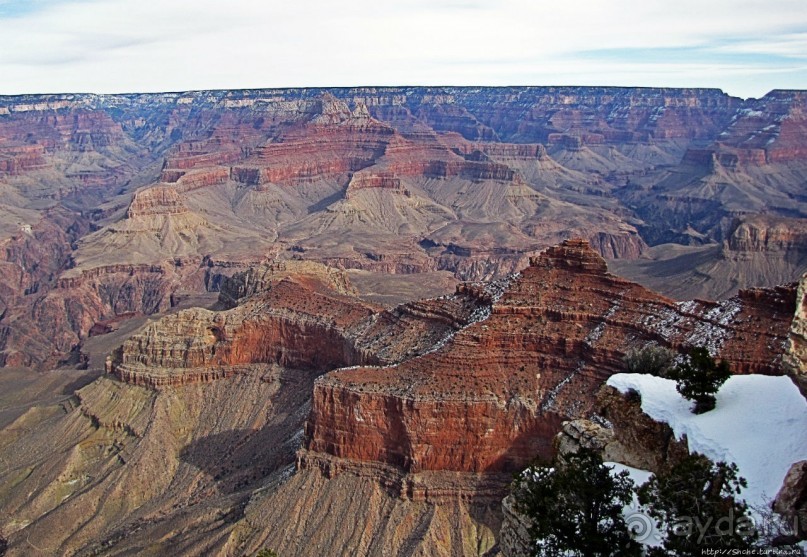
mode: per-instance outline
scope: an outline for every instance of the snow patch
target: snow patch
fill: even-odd
[[[474,309],[465,325],[458,329],[450,332],[445,336],[434,344],[430,349],[415,357],[413,359],[421,358],[429,354],[436,352],[441,349],[460,332],[481,321],[488,319],[492,313],[493,306],[504,294],[517,279],[522,275],[519,271],[497,280],[486,283],[470,283],[481,288],[490,297],[491,301],[489,305],[487,304]],[[357,369],[361,368],[386,369],[397,367],[397,363],[379,366],[369,365],[356,365],[339,368],[334,371],[340,371]]]
[[[642,323],[668,341],[675,339],[684,331],[686,326],[692,322],[692,317],[696,318],[694,329],[685,336],[684,343],[693,346],[704,346],[712,356],[716,356],[723,344],[730,336],[730,326],[742,309],[738,299],[734,298],[719,302],[707,310],[703,304],[695,301],[678,302],[675,309],[665,308],[644,317]]]
[[[631,502],[623,508],[622,513],[629,530],[637,541],[645,546],[658,547],[662,545],[665,535],[659,528],[654,519],[650,517],[640,505],[635,491]],[[605,462],[606,467],[612,467],[611,474],[616,475],[624,471],[628,472],[629,477],[637,488],[648,481],[653,473],[615,462]]]
[[[807,459],[807,402],[789,378],[756,375],[734,376],[727,381],[716,395],[716,409],[700,415],[691,413],[692,403],[677,394],[674,381],[642,374],[615,374],[608,379],[607,384],[624,393],[632,389],[642,394],[642,411],[655,420],[669,424],[678,439],[686,435],[690,451],[703,454],[714,461],[734,462],[738,466],[740,475],[748,480],[748,487],[741,495],[751,506],[762,506],[775,497],[791,465],[796,462]]]

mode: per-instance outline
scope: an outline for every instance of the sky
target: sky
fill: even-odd
[[[760,97],[774,88],[807,89],[807,0],[354,0],[349,3],[321,0],[0,0],[0,94],[79,92],[108,93],[317,86],[410,85],[599,85],[720,88],[736,97]]]

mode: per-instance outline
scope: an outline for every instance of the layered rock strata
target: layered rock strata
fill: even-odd
[[[77,273],[108,265],[162,265],[173,259],[209,258],[229,264],[258,263],[279,255],[379,273],[452,272],[457,280],[491,280],[519,270],[540,250],[572,236],[583,236],[604,257],[637,259],[646,256],[649,246],[672,241],[725,247],[721,255],[730,265],[687,268],[688,277],[717,274],[724,279],[687,296],[722,297],[750,285],[770,285],[795,279],[807,266],[799,224],[805,215],[804,92],[775,90],[761,99],[742,101],[716,90],[582,87],[430,88],[363,88],[343,89],[281,89],[133,95],[28,95],[0,98],[0,178],[4,190],[0,236],[4,240],[33,232],[50,211],[73,213],[66,263],[46,274],[56,280],[73,265]],[[11,316],[29,312],[50,284],[26,277],[8,282],[2,305],[12,309],[2,323],[10,363],[50,366],[80,343],[85,331],[57,330],[58,343],[49,342],[50,330],[24,334],[11,330]],[[34,296],[12,283],[39,282],[39,296]]]
[[[474,293],[461,292],[443,299],[409,303],[386,311],[351,296],[352,290],[345,274],[311,263],[284,264],[238,273],[225,281],[219,301],[226,311],[214,311],[197,308],[181,311],[151,324],[125,342],[117,354],[114,363],[115,373],[126,382],[157,388],[218,379],[237,373],[238,367],[256,363],[274,363],[289,367],[323,371],[358,364],[390,364],[425,352],[468,323],[485,303]]]
[[[391,366],[346,368],[325,375],[316,381],[312,411],[306,429],[306,446],[309,452],[323,453],[349,460],[386,463],[414,473],[430,470],[449,470],[473,473],[515,471],[537,455],[552,456],[552,440],[564,420],[587,414],[596,407],[595,394],[608,375],[621,370],[621,359],[628,349],[653,341],[676,349],[705,344],[715,354],[730,358],[736,372],[779,373],[794,300],[794,288],[770,292],[750,292],[720,304],[701,302],[676,303],[607,273],[605,262],[585,242],[575,240],[550,249],[532,260],[530,266],[501,284],[486,287],[482,298],[490,303],[483,315],[427,354]]]
[[[664,466],[678,451],[667,430],[642,421],[636,401],[599,389],[606,377],[622,369],[621,357],[631,348],[653,342],[679,350],[705,343],[714,354],[731,359],[738,371],[766,370],[777,374],[795,307],[796,288],[753,290],[726,302],[675,302],[608,273],[606,263],[584,240],[569,240],[538,255],[519,274],[491,283],[462,283],[453,295],[406,304],[387,310],[356,299],[344,273],[308,262],[277,261],[249,270],[234,266],[222,285],[219,310],[187,309],[149,324],[124,343],[114,362],[116,378],[105,375],[50,405],[27,412],[0,434],[0,499],[14,514],[2,524],[14,555],[25,555],[28,535],[51,553],[133,552],[253,554],[265,546],[296,555],[320,555],[327,552],[451,555],[483,555],[505,542],[500,501],[514,472],[537,455],[563,450],[554,437],[562,430],[569,445],[605,446],[615,458],[651,468]],[[609,417],[613,431],[578,419],[600,412]],[[362,528],[345,528],[344,515],[354,516]],[[35,458],[45,450],[64,458]]]

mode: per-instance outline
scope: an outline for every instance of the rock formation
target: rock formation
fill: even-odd
[[[807,461],[800,461],[792,465],[785,478],[783,485],[773,503],[773,510],[783,516],[789,525],[795,525],[794,534],[801,540],[807,540],[807,495]]]
[[[748,286],[769,286],[797,279],[807,266],[807,255],[800,249],[804,214],[804,93],[777,90],[761,99],[743,101],[714,90],[576,87],[438,88],[281,89],[132,95],[28,95],[0,98],[0,182],[3,187],[0,238],[17,258],[22,244],[34,251],[59,251],[58,265],[35,278],[14,263],[5,267],[13,280],[4,282],[3,352],[7,363],[50,367],[83,342],[93,322],[117,317],[107,310],[81,320],[61,320],[60,330],[40,331],[30,312],[58,281],[111,265],[164,266],[176,261],[216,261],[220,269],[240,269],[269,260],[298,258],[373,273],[452,273],[457,280],[491,280],[517,271],[542,249],[571,237],[584,237],[605,258],[635,261],[621,270],[681,299],[727,297]],[[225,273],[184,267],[180,278],[161,287],[168,297],[216,290]],[[696,257],[665,258],[664,241],[701,246]],[[39,233],[40,248],[31,248],[30,234],[60,226],[64,235]],[[188,280],[189,275],[211,274],[204,281]]]
[[[783,360],[786,369],[804,396],[807,397],[807,273],[799,282],[796,299],[796,306],[791,326],[786,352]]]
[[[495,547],[502,527],[501,502],[513,473],[537,455],[550,456],[558,447],[555,436],[563,430],[569,444],[599,444],[623,460],[659,468],[679,449],[665,428],[643,422],[631,401],[600,388],[607,376],[622,369],[621,357],[631,348],[651,341],[677,349],[704,342],[715,354],[730,358],[736,371],[778,373],[795,306],[796,287],[749,291],[727,302],[675,302],[607,272],[606,261],[584,240],[569,240],[534,257],[521,273],[488,283],[462,283],[452,295],[385,309],[357,298],[345,272],[304,261],[275,261],[250,269],[235,269],[223,280],[217,309],[186,309],[147,324],[124,342],[109,364],[112,371],[68,395],[19,417],[0,432],[0,502],[15,518],[2,524],[13,555],[20,554],[29,535],[50,552],[143,551],[143,540],[155,540],[154,551],[250,554],[264,546],[299,555],[319,555],[325,546],[359,554],[380,552],[481,555]],[[603,412],[613,424],[628,424],[624,432],[608,432],[579,419]],[[345,528],[343,514],[353,516],[363,529]],[[332,520],[321,508],[339,509]],[[59,457],[36,459],[44,451]],[[126,535],[137,528],[144,536]]]
[[[234,374],[237,367],[257,363],[273,363],[297,369],[325,370],[365,363],[392,363],[424,352],[469,322],[484,303],[474,292],[460,292],[442,299],[408,303],[386,311],[357,299],[345,273],[313,263],[290,261],[237,273],[223,282],[219,303],[227,311],[213,311],[197,308],[184,310],[153,323],[123,343],[114,363],[115,372],[126,382],[153,387],[161,387],[212,380]]]
[[[726,354],[737,372],[778,373],[794,300],[794,288],[771,292],[749,292],[723,303],[688,302],[678,304],[607,273],[605,262],[583,241],[570,241],[541,253],[520,274],[477,294],[489,304],[485,317],[460,330],[450,342],[422,356],[388,367],[360,367],[333,371],[316,381],[312,411],[306,430],[308,451],[350,460],[381,462],[415,473],[427,470],[447,470],[472,473],[517,471],[538,454],[547,457],[552,454],[552,440],[564,420],[590,412],[595,406],[595,394],[609,374],[619,371],[622,357],[630,347],[653,341],[677,348],[703,344],[716,354]]]

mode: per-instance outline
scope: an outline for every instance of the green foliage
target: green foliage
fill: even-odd
[[[274,550],[265,548],[261,550],[257,553],[256,553],[255,557],[278,557],[278,555]]]
[[[670,371],[668,377],[677,381],[676,390],[686,398],[695,402],[693,412],[699,414],[714,409],[716,401],[715,395],[723,384],[731,375],[729,364],[724,360],[717,364],[705,347],[696,347],[691,350],[687,360]]]
[[[515,509],[531,518],[530,536],[535,543],[535,556],[573,555],[586,557],[641,556],[640,545],[631,538],[622,514],[622,508],[632,500],[633,484],[626,472],[611,474],[612,468],[605,466],[599,453],[582,448],[578,453],[566,457],[566,463],[557,463],[554,468],[547,465],[533,465],[520,475],[514,485]]]
[[[667,529],[663,548],[654,548],[647,553],[652,557],[671,556],[700,556],[705,548],[729,548],[736,549],[750,547],[756,536],[754,524],[748,515],[748,507],[743,503],[737,502],[734,498],[747,485],[745,479],[738,477],[736,465],[723,462],[714,463],[705,457],[696,453],[690,455],[666,473],[654,476],[638,489],[638,497],[646,512],[657,521],[658,526]]]
[[[648,374],[661,377],[666,377],[673,364],[676,353],[670,349],[654,344],[648,344],[639,349],[635,348],[630,350],[623,359],[626,369],[630,373],[637,373]]]

